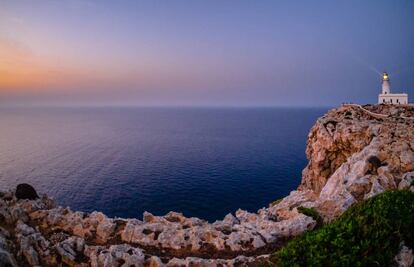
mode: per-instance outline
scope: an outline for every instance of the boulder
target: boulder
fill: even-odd
[[[17,199],[26,199],[33,200],[39,198],[39,197],[36,191],[31,185],[24,183],[17,185],[15,194]]]

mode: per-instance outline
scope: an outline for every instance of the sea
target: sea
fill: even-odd
[[[141,219],[144,210],[156,215],[163,215],[171,211],[181,212],[188,217],[197,217],[213,222],[240,208],[253,212],[286,195],[300,184],[302,170],[308,164],[305,153],[307,136],[316,119],[326,112],[327,108],[184,108],[104,107],[1,107],[0,112],[0,190],[10,190],[20,183],[30,183],[40,193],[53,197],[59,205],[86,212],[101,211],[111,217],[134,218]]]

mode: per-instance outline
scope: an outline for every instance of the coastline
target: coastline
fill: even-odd
[[[303,214],[298,207],[316,210],[325,223],[332,221],[353,205],[387,190],[408,188],[413,191],[414,166],[414,120],[406,119],[414,117],[414,107],[382,105],[365,106],[366,112],[357,106],[345,105],[330,111],[318,120],[309,133],[306,152],[309,162],[303,173],[301,186],[276,203],[255,213],[239,210],[234,214],[228,214],[221,220],[212,223],[196,218],[186,218],[181,213],[171,212],[164,216],[155,216],[145,211],[142,220],[134,219],[108,218],[101,212],[84,213],[57,206],[49,197],[43,196],[35,200],[17,199],[14,191],[2,192],[0,201],[3,230],[0,232],[9,250],[10,261],[31,266],[54,266],[62,262],[70,266],[210,266],[234,266],[257,265],[266,261],[270,254],[290,239],[316,227],[317,221],[311,216]],[[386,116],[373,116],[369,112]]]

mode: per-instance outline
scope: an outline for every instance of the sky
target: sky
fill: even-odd
[[[410,101],[414,103],[414,1],[410,0],[343,0],[285,1],[281,0],[243,1],[158,0],[140,1],[71,0],[61,1],[0,0],[0,105],[128,105],[147,106],[334,106],[344,102],[375,103],[381,87],[380,71],[389,71],[393,92],[409,92]]]

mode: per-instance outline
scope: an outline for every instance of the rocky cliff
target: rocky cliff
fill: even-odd
[[[268,254],[282,245],[289,239],[315,227],[318,223],[314,217],[304,214],[301,207],[312,208],[319,213],[324,221],[328,222],[340,215],[354,203],[368,198],[386,190],[402,188],[414,189],[414,106],[367,106],[347,105],[330,111],[316,122],[309,134],[306,152],[310,162],[303,172],[302,184],[288,196],[254,213],[239,210],[234,214],[228,214],[222,220],[210,223],[198,218],[188,218],[179,213],[171,212],[164,216],[155,216],[145,211],[142,220],[134,219],[110,218],[99,212],[85,213],[58,206],[47,195],[36,199],[36,194],[29,197],[15,191],[5,191],[0,194],[0,266],[7,266],[255,266],[266,260]]]

